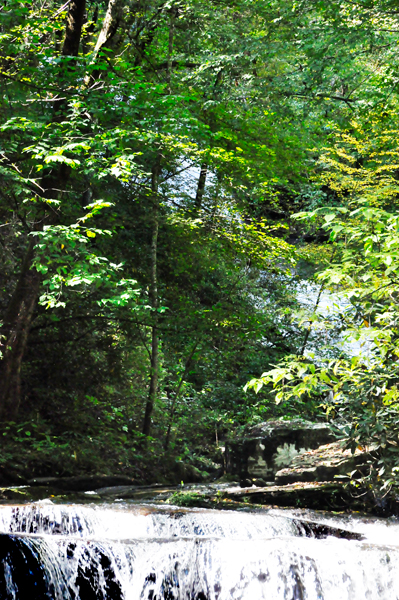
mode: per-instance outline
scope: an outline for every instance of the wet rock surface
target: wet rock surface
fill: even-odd
[[[27,485],[34,486],[50,486],[54,489],[68,491],[89,491],[97,488],[124,485],[131,485],[138,484],[132,478],[118,475],[114,476],[98,475],[88,476],[62,477],[40,477],[29,480]]]
[[[347,510],[350,506],[352,510],[358,510],[364,506],[363,502],[357,502],[339,482],[325,481],[327,482],[298,482],[280,486],[276,485],[263,488],[252,487],[250,488],[239,488],[226,490],[225,497],[238,501],[244,501],[250,503],[264,505],[284,507],[293,507],[308,508],[318,510]]]
[[[399,492],[385,499],[383,506],[376,505],[373,498],[353,495],[343,483],[338,481],[328,482],[299,482],[283,485],[270,484],[264,487],[251,486],[243,489],[238,483],[189,484],[184,486],[153,485],[149,486],[117,486],[81,492],[67,492],[44,486],[0,487],[0,505],[37,503],[40,505],[48,503],[53,504],[78,503],[82,504],[125,503],[131,504],[148,503],[156,505],[168,504],[170,506],[208,508],[215,508],[225,510],[251,510],[255,507],[309,509],[328,511],[365,511],[380,516],[399,515]]]

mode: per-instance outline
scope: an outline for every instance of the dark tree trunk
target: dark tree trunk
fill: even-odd
[[[158,156],[152,170],[151,193],[152,191],[152,228],[151,251],[151,271],[150,294],[150,302],[153,312],[153,323],[151,337],[151,356],[149,392],[145,410],[143,429],[143,434],[149,436],[151,427],[151,418],[157,395],[159,371],[159,348],[158,325],[158,291],[157,268],[158,237],[159,227],[159,203],[158,192],[160,165],[160,157]]]
[[[21,396],[21,367],[27,344],[32,317],[37,303],[41,278],[39,272],[33,267],[35,236],[30,236],[27,248],[16,288],[8,305],[0,332],[0,340],[3,355],[0,365],[0,416],[7,419],[15,417],[19,408]],[[65,36],[62,51],[63,56],[78,56],[79,47],[85,10],[85,0],[73,0],[69,5]],[[46,190],[45,195],[50,198],[54,197],[54,188],[64,188],[69,178],[69,170],[62,165],[59,170],[42,182],[42,187]],[[41,225],[35,230],[40,230],[45,224],[54,223],[57,213],[48,213],[44,207],[44,214],[40,220]],[[54,111],[54,121],[59,117],[62,105],[57,102]]]
[[[202,206],[202,202],[205,190],[206,181],[207,173],[207,168],[208,170],[207,164],[202,164],[198,181],[195,202],[195,206],[196,210],[200,210]]]
[[[171,88],[172,66],[173,42],[174,37],[175,19],[175,10],[173,7],[170,11],[169,28],[168,50],[167,73],[168,93],[171,94],[172,92]]]
[[[31,267],[35,240],[31,238],[17,285],[6,312],[1,330],[3,355],[0,365],[0,416],[11,418],[17,414],[19,407],[21,395],[21,368],[33,313],[36,305],[40,284],[40,273]]]
[[[62,56],[78,56],[80,43],[82,32],[82,28],[84,23],[86,4],[86,0],[73,0],[69,5],[69,10],[67,20],[65,36],[62,51]]]

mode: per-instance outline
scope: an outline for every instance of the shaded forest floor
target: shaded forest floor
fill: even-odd
[[[158,439],[141,436],[135,432],[122,434],[116,429],[104,427],[103,431],[94,431],[87,430],[85,434],[72,430],[56,435],[42,424],[28,423],[3,423],[0,429],[1,450],[0,457],[0,485],[19,484],[23,485],[34,478],[85,476],[124,476],[132,479],[139,485],[158,483],[179,484],[183,481],[195,482],[212,481],[223,474],[222,453],[216,446],[204,443],[200,453],[186,451],[183,457],[176,448],[166,451]]]

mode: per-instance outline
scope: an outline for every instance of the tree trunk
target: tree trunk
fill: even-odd
[[[0,416],[11,418],[17,414],[21,396],[21,367],[33,313],[36,305],[40,284],[40,273],[31,267],[34,251],[35,239],[31,238],[22,268],[19,280],[6,312],[1,330],[3,355],[0,365]]]
[[[156,162],[152,169],[151,191],[152,199],[152,228],[151,251],[151,270],[150,293],[150,302],[153,313],[153,320],[151,346],[150,378],[149,392],[145,410],[143,429],[143,434],[149,436],[151,427],[151,418],[157,394],[159,371],[159,348],[158,325],[158,291],[157,268],[158,237],[159,227],[159,203],[158,192],[160,165],[160,156],[158,155]]]
[[[202,164],[198,181],[195,202],[195,206],[196,210],[200,210],[202,206],[202,202],[205,189],[207,173],[208,167],[206,163]]]
[[[21,396],[21,367],[26,348],[32,318],[37,302],[41,278],[39,273],[33,266],[35,240],[34,236],[30,236],[28,244],[17,285],[8,305],[0,332],[0,343],[2,344],[3,354],[0,366],[0,416],[7,419],[15,417],[19,408]],[[78,56],[79,47],[85,10],[85,0],[72,0],[69,6],[65,35],[62,51],[63,56]],[[69,172],[62,164],[60,168],[55,174],[42,181],[42,186],[46,191],[44,196],[53,197],[53,188],[63,188],[66,184],[69,177]],[[41,219],[37,230],[41,229],[44,225],[54,221],[55,212],[51,213],[51,219],[45,208],[45,213]],[[61,104],[55,102],[53,119],[57,120],[60,114]]]
[[[174,35],[175,19],[175,10],[173,7],[170,11],[169,28],[168,49],[167,74],[167,78],[168,90],[169,96],[172,92],[171,88],[172,66],[173,44]]]
[[[164,450],[167,451],[169,446],[170,440],[171,430],[177,406],[177,401],[180,395],[181,389],[188,372],[192,359],[197,348],[200,340],[197,340],[188,357],[186,361],[185,368],[173,397],[171,408],[169,416],[169,420],[164,445]]]
[[[95,63],[100,52],[103,47],[106,46],[117,30],[118,24],[121,18],[121,12],[122,0],[109,0],[107,10],[102,27],[98,36],[96,44],[91,57],[91,64]],[[84,82],[85,88],[89,85],[91,81],[97,77],[98,73],[90,73],[85,76]]]
[[[300,357],[304,357],[305,352],[307,345],[312,329],[312,320],[310,320],[309,323],[308,327],[305,333],[304,339],[302,345],[299,355]],[[313,310],[314,314],[317,311],[321,298],[322,293],[324,289],[324,282],[320,287],[316,301]]]
[[[62,56],[78,56],[83,24],[84,24],[84,20],[86,5],[86,0],[72,0],[69,6],[69,10],[67,20],[65,36],[62,51]]]
[[[157,396],[159,372],[159,348],[158,325],[158,301],[157,262],[159,219],[159,204],[158,191],[160,168],[160,155],[159,152],[152,170],[151,190],[153,215],[152,224],[151,259],[151,270],[150,301],[154,316],[154,322],[152,327],[151,342],[150,379],[149,393],[146,405],[143,427],[143,434],[149,436],[151,428],[151,418]],[[171,94],[172,54],[173,50],[174,24],[175,10],[172,8],[170,12],[168,48],[167,88],[168,94]]]

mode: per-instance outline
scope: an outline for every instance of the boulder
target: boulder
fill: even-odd
[[[283,467],[289,465],[295,455],[304,450],[317,448],[322,445],[333,442],[336,438],[328,424],[322,423],[313,423],[297,419],[289,421],[270,421],[262,423],[248,430],[244,437],[226,444],[226,461],[228,473],[240,476],[240,480],[259,480],[270,481],[274,480],[275,474]]]
[[[316,449],[303,452],[294,457],[289,466],[278,471],[275,476],[275,481],[276,485],[280,486],[297,482],[322,482],[331,481],[340,476],[344,476],[359,468],[371,458],[370,453],[357,448],[353,454],[351,450],[342,448],[340,442],[336,442],[324,445]]]

